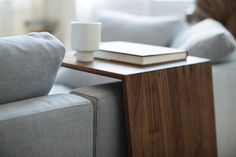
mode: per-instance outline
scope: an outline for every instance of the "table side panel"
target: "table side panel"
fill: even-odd
[[[128,75],[124,81],[124,92],[127,126],[129,129],[128,134],[130,149],[130,154],[134,157],[217,157],[216,143],[215,122],[211,68],[211,65],[208,61],[207,63],[197,64],[187,66],[168,69],[152,72],[148,72],[140,74]]]

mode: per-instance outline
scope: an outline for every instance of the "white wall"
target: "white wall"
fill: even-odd
[[[45,18],[54,21],[56,21],[56,25],[55,34],[61,41],[68,45],[69,41],[70,21],[75,20],[75,0],[0,0],[0,22],[1,20],[0,29],[0,36],[5,36],[23,34],[27,33],[26,26],[25,28],[24,24],[26,20],[36,19],[40,19]]]
[[[58,21],[57,22],[57,27],[56,25],[55,35],[67,45],[69,45],[69,39],[70,25],[70,21],[74,21],[76,19],[75,16],[76,9],[75,0],[46,0],[47,2],[45,7],[46,13],[46,17],[50,19]]]
[[[12,12],[12,7],[11,9],[7,9],[12,5],[11,1],[6,2],[0,1],[0,22],[1,20],[0,29],[0,36],[4,36],[10,34],[12,32],[13,28],[13,21],[14,18]],[[12,20],[8,20],[6,19],[6,15],[7,15],[9,19],[13,19]]]
[[[34,15],[32,14],[31,13],[31,5],[30,0],[23,0],[19,1],[15,0],[0,0],[0,19],[1,23],[0,28],[0,36],[4,36],[17,34],[21,34],[25,32],[24,26],[24,22],[27,18],[28,19]]]

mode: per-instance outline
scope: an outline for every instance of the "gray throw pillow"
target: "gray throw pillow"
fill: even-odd
[[[47,95],[50,90],[52,86],[57,72],[62,61],[64,57],[65,51],[64,47],[61,42],[52,35],[48,33],[44,32],[45,33],[30,33],[26,35],[19,36],[5,37],[0,38],[0,104],[16,101],[29,98]]]
[[[214,20],[210,19],[207,19],[203,21],[195,24],[191,26],[183,32],[179,34],[179,36],[175,39],[171,45],[171,47],[183,49],[188,50],[190,55],[200,57],[211,59],[212,62],[216,62],[223,61],[230,57],[233,52],[234,52],[236,47],[235,40],[228,30],[222,25],[218,22]]]
[[[150,17],[134,15],[123,13],[114,12],[106,11],[99,15],[98,19],[102,24],[101,37],[102,41],[124,41],[140,43],[165,46],[169,45],[172,39],[173,39],[177,32],[182,26],[182,22],[180,17],[174,16],[166,16]]]

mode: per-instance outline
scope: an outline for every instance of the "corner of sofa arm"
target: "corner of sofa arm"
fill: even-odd
[[[92,101],[95,101],[95,99],[99,100],[104,99],[110,97],[121,97],[122,95],[122,83],[120,81],[116,81],[118,82],[115,82],[103,84],[98,85],[90,86],[83,87],[72,90],[71,93],[72,94],[78,95],[88,99]]]
[[[15,102],[0,105],[0,122],[6,120],[14,119],[15,118],[19,118],[36,114],[40,114],[46,112],[47,112],[74,107],[78,106],[82,107],[87,108],[89,109],[89,105],[93,105],[90,103],[92,102],[87,99],[73,95],[74,94],[58,94],[54,95],[51,95],[33,98]]]
[[[59,157],[68,156],[85,156],[92,157],[93,151],[93,121],[94,123],[93,106],[90,100],[71,94],[61,94],[59,95],[53,95],[35,98],[17,102],[0,105],[0,156],[55,156]]]
[[[95,110],[94,114],[95,118],[94,125],[95,150],[96,156],[100,157],[104,156],[117,157],[124,156],[128,156],[126,135],[125,122],[125,118],[123,102],[122,95],[123,97],[122,88],[122,82],[116,82],[112,83],[85,87],[77,88],[70,93],[84,97],[92,101],[94,105],[94,110]]]

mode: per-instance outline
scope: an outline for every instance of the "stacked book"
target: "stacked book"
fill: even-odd
[[[100,48],[100,50],[95,53],[95,57],[101,59],[116,61],[139,65],[146,65],[162,63],[171,62],[182,60],[186,59],[188,55],[187,51],[176,49],[164,47],[148,45],[144,44],[133,43],[129,42],[114,41],[112,42],[105,42],[101,43]]]

